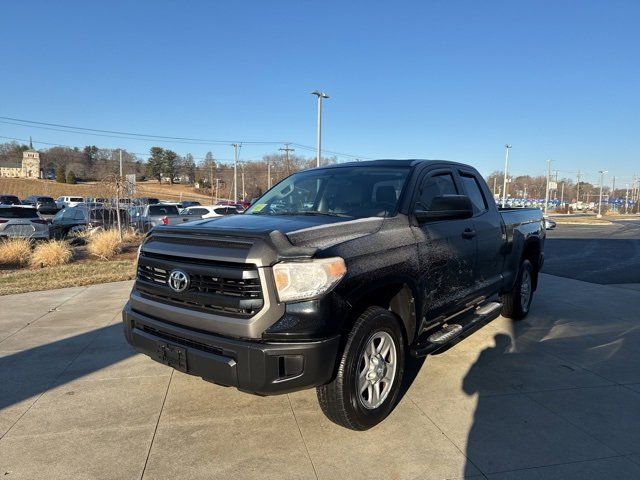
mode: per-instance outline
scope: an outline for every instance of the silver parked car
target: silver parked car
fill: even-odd
[[[41,219],[36,208],[29,206],[0,206],[0,238],[14,237],[38,239],[49,239],[49,226],[46,220]]]

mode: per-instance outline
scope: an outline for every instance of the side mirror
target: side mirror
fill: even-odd
[[[423,223],[429,221],[461,219],[469,218],[473,216],[473,206],[468,196],[462,195],[441,195],[433,198],[430,209],[428,210],[422,210],[418,209],[413,212],[419,223]]]

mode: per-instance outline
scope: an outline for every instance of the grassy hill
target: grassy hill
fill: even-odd
[[[66,184],[58,183],[52,180],[9,178],[0,178],[0,194],[11,194],[23,199],[30,195],[45,195],[55,198],[65,195],[70,196],[75,195],[80,196],[107,197],[112,195],[108,186],[99,182],[90,182],[74,184]],[[191,186],[178,184],[173,185],[161,184],[153,181],[139,182],[136,186],[136,192],[135,197],[154,197],[164,200],[196,200],[202,203],[210,203],[210,197],[199,193]]]

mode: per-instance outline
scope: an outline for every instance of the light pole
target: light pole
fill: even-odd
[[[597,218],[601,218],[602,217],[601,212],[602,194],[603,186],[603,180],[604,174],[605,174],[609,171],[599,171],[600,175],[599,196],[598,211]]]
[[[544,211],[545,216],[547,213],[549,198],[549,185],[550,181],[551,165],[552,160],[548,158],[547,163],[547,170],[546,187],[545,200]]]
[[[237,175],[238,153],[238,149],[239,145],[234,143],[230,146],[234,147],[234,192],[233,203],[235,204],[237,201]]]
[[[507,186],[508,172],[508,168],[509,150],[513,147],[509,144],[505,144],[505,166],[504,170],[503,191],[503,198],[502,207],[504,208],[506,207],[507,195]]]
[[[317,163],[316,167],[320,167],[321,151],[321,142],[322,120],[322,101],[325,97],[326,99],[331,98],[323,92],[317,90],[310,93],[317,96]]]

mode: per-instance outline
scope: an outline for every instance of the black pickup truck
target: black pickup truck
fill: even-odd
[[[299,172],[278,183],[241,215],[153,228],[141,247],[137,268],[137,279],[122,315],[126,340],[138,350],[178,370],[254,394],[271,395],[315,387],[322,410],[332,421],[351,429],[364,430],[385,419],[398,401],[407,355],[423,356],[448,346],[499,315],[519,320],[527,315],[543,261],[544,230],[542,212],[537,209],[498,209],[485,181],[473,167],[446,161],[406,160],[381,160],[336,165]]]

